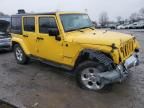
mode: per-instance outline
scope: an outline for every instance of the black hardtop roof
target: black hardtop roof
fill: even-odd
[[[42,15],[56,15],[56,12],[48,12],[46,13],[31,13],[19,14],[12,15],[12,17],[16,17],[19,16],[20,17],[25,16],[29,16]]]

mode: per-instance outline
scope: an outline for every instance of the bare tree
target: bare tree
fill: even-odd
[[[144,19],[144,8],[141,8],[139,14],[140,12],[140,16]]]
[[[5,14],[2,12],[0,12],[0,16],[4,16]]]
[[[137,21],[141,18],[140,17],[138,13],[132,13],[130,17],[130,21],[133,22]]]
[[[119,22],[123,19],[121,18],[123,17],[119,16],[116,18],[118,23]]]
[[[108,24],[108,20],[109,20],[107,12],[103,12],[102,14],[101,12],[99,19],[99,23],[100,23],[102,27],[104,27]]]
[[[0,12],[0,16],[9,16],[9,15],[2,12]]]
[[[117,23],[122,24],[124,22],[122,17],[120,16],[119,16],[115,19],[117,19]]]

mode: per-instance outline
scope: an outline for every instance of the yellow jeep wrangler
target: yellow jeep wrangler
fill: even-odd
[[[116,82],[120,82],[128,77],[128,69],[135,66],[139,65],[139,45],[135,37],[131,35],[113,32],[105,30],[97,30],[94,26],[88,15],[84,13],[77,13],[55,12],[45,13],[32,14],[20,13],[12,16],[11,21],[11,27],[12,43],[16,60],[20,64],[24,64],[28,63],[29,59],[36,59],[51,65],[58,67],[64,68],[69,70],[76,75],[76,79],[80,87],[90,90],[100,90],[106,85]]]

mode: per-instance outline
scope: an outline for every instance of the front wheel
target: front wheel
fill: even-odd
[[[25,53],[24,52],[20,45],[16,44],[14,47],[14,52],[17,63],[22,64],[24,64],[28,63],[28,59],[29,60]]]
[[[83,63],[78,66],[75,71],[76,73],[76,78],[77,82],[80,87],[88,90],[92,90],[96,91],[101,90],[104,86],[103,82],[102,84],[98,76],[97,75],[98,73],[105,72],[106,70],[106,69],[102,64],[92,61],[87,61]]]

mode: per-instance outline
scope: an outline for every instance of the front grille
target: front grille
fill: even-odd
[[[121,51],[123,58],[125,58],[129,56],[131,55],[129,54],[132,54],[134,50],[134,40],[132,39],[128,41],[123,44],[120,50],[121,50]]]

